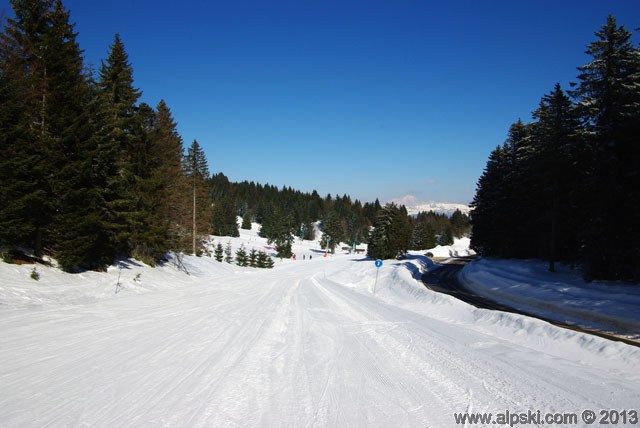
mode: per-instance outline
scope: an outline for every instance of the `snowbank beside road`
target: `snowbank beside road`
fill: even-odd
[[[445,246],[438,246],[434,248],[427,251],[433,255],[433,257],[441,258],[460,257],[473,256],[477,253],[468,247],[470,247],[470,238],[466,237],[462,238],[456,238],[453,245]]]
[[[478,294],[519,310],[539,315],[545,318],[564,323],[626,336],[635,339],[640,339],[640,285],[615,282],[596,281],[588,283],[581,279],[579,275],[568,268],[560,266],[557,273],[548,272],[546,262],[531,260],[507,260],[485,258],[474,261],[465,266],[460,275],[460,279],[464,286]]]

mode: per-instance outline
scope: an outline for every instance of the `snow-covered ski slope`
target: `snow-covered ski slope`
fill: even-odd
[[[385,263],[379,270],[375,293],[376,267],[362,256],[341,254],[326,258],[299,244],[296,250],[305,260],[278,262],[273,270],[244,269],[207,258],[184,257],[189,276],[170,265],[153,269],[132,263],[120,271],[67,275],[50,268],[38,267],[41,277],[37,283],[28,277],[32,267],[0,264],[0,427],[452,427],[455,412],[580,412],[586,409],[637,409],[640,402],[640,353],[638,348],[558,328],[538,320],[500,312],[477,309],[448,296],[428,291],[417,279],[425,265],[421,258]],[[258,237],[245,235],[232,243],[263,246]],[[118,273],[123,287],[114,293]]]

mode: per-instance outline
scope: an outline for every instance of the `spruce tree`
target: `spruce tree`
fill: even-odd
[[[469,217],[461,212],[459,209],[456,209],[451,216],[450,220],[451,228],[454,237],[458,238],[462,237],[469,232]]]
[[[94,222],[99,196],[92,187],[92,156],[94,150],[88,113],[90,91],[73,25],[69,21],[69,14],[59,1],[42,1],[12,2],[16,18],[9,19],[0,37],[0,95],[2,102],[0,109],[0,136],[3,152],[0,162],[0,179],[3,183],[0,193],[0,245],[32,247],[37,256],[42,255],[45,247],[50,249],[64,266],[91,264],[103,255],[99,248],[103,240],[101,236],[101,224]]]
[[[345,236],[345,240],[350,246],[354,247],[363,241],[366,241],[369,233],[369,223],[362,213],[362,209],[357,200],[353,207],[353,211],[349,213],[345,219],[346,227]]]
[[[453,234],[452,231],[450,227],[446,227],[438,239],[438,244],[444,246],[452,245],[454,242]]]
[[[533,124],[533,139],[537,149],[531,160],[534,170],[539,171],[531,191],[536,203],[527,215],[532,219],[530,223],[531,245],[537,246],[536,254],[544,254],[549,261],[549,271],[555,271],[555,262],[559,256],[570,257],[577,247],[576,237],[579,232],[575,225],[577,219],[581,214],[573,208],[578,202],[574,189],[580,184],[580,174],[576,167],[579,157],[577,144],[578,142],[579,124],[574,105],[557,83],[553,91],[543,97],[538,108],[532,115],[539,121]]]
[[[506,257],[521,257],[530,255],[528,241],[530,239],[528,217],[534,203],[531,197],[535,174],[530,161],[535,151],[531,133],[531,126],[523,124],[520,120],[510,127],[507,138],[503,146],[495,149],[491,154],[483,175],[479,179],[475,197],[472,203],[472,213],[471,220],[473,224],[472,247],[482,254]]]
[[[256,249],[254,248],[252,248],[248,256],[249,266],[252,267],[257,267],[258,253]]]
[[[504,146],[504,150],[508,167],[506,173],[503,197],[504,203],[508,204],[509,208],[501,219],[501,245],[503,255],[509,257],[525,257],[530,255],[524,252],[529,248],[527,240],[529,226],[525,220],[531,209],[532,202],[530,198],[535,172],[530,167],[530,160],[534,150],[531,137],[531,127],[519,120],[510,127]]]
[[[249,259],[243,243],[236,251],[235,256],[236,254],[236,263],[238,266],[245,267],[249,265]]]
[[[405,206],[400,207],[390,202],[379,211],[374,223],[374,227],[369,236],[368,245],[368,256],[375,259],[387,259],[394,258],[400,254],[406,253],[410,243],[411,233],[411,229]]]
[[[251,221],[252,215],[251,217],[251,213],[248,209],[244,214],[242,219],[242,223],[241,228],[244,230],[251,230],[252,225]]]
[[[265,268],[270,269],[274,267],[274,260],[265,253],[262,254],[265,254]]]
[[[224,195],[215,205],[213,209],[212,220],[213,234],[220,236],[225,236],[238,237],[239,233],[237,221],[237,211],[231,195]]]
[[[195,139],[188,149],[183,161],[183,170],[190,183],[190,195],[192,199],[191,208],[191,245],[193,253],[196,254],[198,250],[202,245],[202,236],[210,234],[211,206],[211,200],[207,188],[206,181],[209,177],[209,173],[208,166],[205,154],[198,142]]]
[[[97,219],[96,213],[101,207],[100,194],[93,181],[95,171],[92,163],[97,147],[92,137],[94,131],[90,109],[91,93],[82,58],[82,53],[76,40],[77,35],[74,31],[74,24],[70,23],[70,15],[60,1],[52,1],[51,26],[44,39],[45,45],[42,51],[47,63],[47,94],[43,101],[46,117],[45,121],[49,142],[54,150],[50,150],[55,170],[52,175],[56,183],[54,195],[56,210],[53,220],[50,246],[56,249],[58,260],[65,268],[75,265],[86,267],[100,266],[109,262],[103,248],[104,227]]]
[[[55,185],[50,179],[56,169],[51,160],[60,156],[51,152],[47,102],[49,94],[47,71],[49,58],[42,54],[46,45],[46,39],[51,27],[52,1],[38,1],[28,4],[17,2],[12,3],[16,19],[7,19],[7,23],[0,36],[0,68],[2,75],[2,131],[0,135],[3,150],[0,159],[1,196],[0,217],[0,243],[9,246],[22,246],[34,249],[36,256],[42,256],[55,210],[53,192]]]
[[[508,186],[507,177],[509,169],[506,152],[504,146],[497,146],[490,154],[483,173],[478,181],[475,195],[471,205],[471,220],[472,224],[471,247],[481,255],[496,256],[502,255],[502,241],[504,233],[503,222],[509,210],[506,194]]]
[[[187,248],[186,237],[190,235],[191,227],[191,200],[188,196],[189,184],[182,170],[183,142],[177,130],[177,125],[170,110],[165,101],[161,100],[158,104],[148,131],[148,136],[150,144],[149,155],[149,165],[155,211],[160,214],[159,226],[166,237],[166,242],[165,246],[167,250],[182,251]]]
[[[256,260],[256,264],[255,264],[257,268],[266,268],[267,266],[267,260],[269,257],[267,254],[262,251],[259,251],[257,255]]]
[[[103,184],[105,205],[103,221],[107,223],[109,228],[110,245],[115,253],[129,255],[135,244],[135,234],[139,227],[140,218],[143,214],[136,205],[141,191],[138,178],[144,168],[143,161],[146,151],[136,104],[141,92],[133,86],[133,69],[120,36],[116,33],[113,43],[110,47],[107,60],[103,61],[99,73],[97,99],[98,121],[98,130],[97,134],[99,149],[96,161],[100,179],[104,180]]]
[[[332,210],[325,214],[325,217],[323,221],[323,234],[320,242],[321,248],[326,249],[332,253],[335,253],[335,247],[341,243],[344,239],[345,234],[343,225],[337,213]]]
[[[577,88],[572,94],[577,100],[586,131],[585,137],[590,153],[583,190],[587,204],[583,211],[589,213],[584,222],[584,255],[589,277],[596,278],[627,279],[640,277],[640,252],[637,245],[640,240],[640,223],[636,214],[640,201],[640,175],[637,168],[640,163],[640,151],[638,147],[638,136],[640,132],[640,49],[632,44],[631,33],[622,26],[618,27],[616,20],[610,15],[605,25],[596,33],[597,39],[588,46],[586,53],[593,58],[591,62],[579,68],[580,73]]]
[[[302,228],[302,239],[311,241],[315,240],[315,228],[313,223],[309,221],[303,223]]]
[[[279,207],[275,206],[267,215],[261,229],[261,235],[267,238],[267,242],[275,245],[279,258],[290,258],[292,255],[292,245],[294,238],[294,234],[296,230],[296,225],[290,213],[284,214]]]
[[[424,250],[433,248],[436,246],[435,235],[433,228],[430,223],[429,224],[423,216],[422,218],[417,220],[413,230],[411,239],[410,244],[410,249],[415,250]]]
[[[224,256],[225,254],[224,260],[225,262],[230,264],[233,263],[233,258],[232,253],[231,242],[229,241],[225,247],[224,252]]]
[[[221,242],[218,242],[217,246],[215,247],[214,254],[214,258],[217,260],[215,261],[222,262],[223,260],[224,250],[222,245]]]
[[[256,266],[259,268],[273,268],[274,266],[274,261],[269,255],[262,251],[259,251],[257,257]]]

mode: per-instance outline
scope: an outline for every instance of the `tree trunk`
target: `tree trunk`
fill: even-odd
[[[42,258],[44,253],[42,243],[43,231],[41,226],[37,226],[35,233],[34,246],[34,253],[35,257],[40,258]]]
[[[196,252],[196,234],[197,230],[196,225],[196,182],[194,177],[193,186],[193,214],[192,235],[192,247],[193,253],[195,256]]]
[[[553,197],[551,216],[551,226],[549,248],[549,272],[555,272],[556,247],[557,237],[557,216],[558,218],[557,209],[557,190],[558,186],[554,184]]]

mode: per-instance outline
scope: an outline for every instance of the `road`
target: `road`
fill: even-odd
[[[451,295],[461,300],[480,308],[500,310],[517,313],[517,311],[478,295],[463,287],[457,279],[457,275],[464,265],[473,259],[472,257],[449,258],[438,268],[425,272],[422,277],[423,283],[431,290]]]
[[[583,328],[547,319],[533,312],[528,312],[504,305],[477,294],[463,286],[458,279],[458,274],[465,264],[472,260],[472,257],[449,258],[437,269],[424,273],[422,277],[422,281],[426,287],[432,290],[453,296],[461,300],[480,308],[509,312],[528,316],[540,319],[561,327],[585,333],[591,334],[611,340],[623,342],[633,346],[640,347],[640,342],[623,337],[614,335],[596,330]]]

